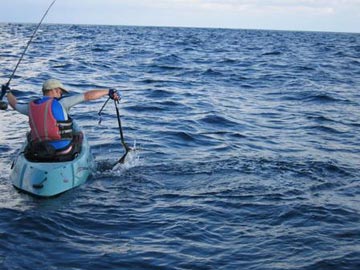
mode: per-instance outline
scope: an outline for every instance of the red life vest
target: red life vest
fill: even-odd
[[[52,110],[52,106],[53,102],[58,102],[51,98],[39,104],[34,101],[30,102],[29,107],[29,119],[31,130],[31,141],[53,141],[60,140],[66,138],[68,139],[72,137],[72,123],[71,119],[67,121],[58,121],[54,116]]]

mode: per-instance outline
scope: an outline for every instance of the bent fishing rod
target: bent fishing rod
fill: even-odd
[[[14,76],[26,52],[29,47],[39,28],[49,11],[56,1],[57,0],[54,0],[49,6],[36,27],[29,40],[20,57],[8,81],[6,84],[2,85],[1,89],[0,102],[0,109],[2,110],[6,110],[7,108],[7,103],[2,100],[8,90],[10,90],[10,83]]]

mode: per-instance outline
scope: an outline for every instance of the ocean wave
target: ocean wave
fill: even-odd
[[[269,52],[266,52],[261,55],[263,56],[278,56],[282,54],[282,52],[278,51],[273,51]]]
[[[123,96],[120,102],[124,140],[138,150],[129,153],[124,164],[113,165],[125,153],[119,138],[119,129],[113,105],[104,110],[102,127],[98,126],[96,112],[107,98],[75,106],[70,112],[87,134],[96,159],[96,172],[85,184],[56,198],[40,200],[15,190],[9,181],[10,165],[24,139],[28,127],[27,118],[12,110],[2,111],[0,130],[1,147],[0,164],[0,268],[25,269],[35,265],[39,269],[85,268],[90,269],[292,269],[355,269],[359,262],[353,249],[359,245],[358,235],[359,158],[359,96],[356,85],[360,85],[357,66],[359,35],[351,34],[303,32],[116,26],[66,25],[44,24],[10,84],[20,102],[27,102],[40,94],[42,81],[54,76],[78,94],[92,88],[117,87]],[[33,24],[0,24],[0,64],[4,67],[2,78],[5,83],[34,28]]]

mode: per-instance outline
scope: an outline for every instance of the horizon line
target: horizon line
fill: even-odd
[[[262,31],[267,31],[290,32],[305,32],[324,33],[328,33],[351,34],[360,34],[360,32],[341,31],[325,30],[309,30],[301,29],[303,30],[297,29],[279,29],[257,28],[248,28],[226,27],[204,26],[184,26],[178,25],[174,26],[168,25],[142,25],[122,24],[100,23],[88,24],[90,23],[74,23],[66,22],[62,23],[54,22],[44,22],[43,25],[64,25],[87,26],[101,26],[124,27],[143,27],[174,28],[178,28],[211,29],[235,30]],[[36,24],[39,22],[17,22],[13,21],[9,22],[4,22],[0,21],[0,24]]]

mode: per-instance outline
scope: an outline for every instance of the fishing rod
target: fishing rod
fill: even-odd
[[[7,103],[3,101],[2,100],[7,91],[10,90],[10,83],[14,76],[17,70],[17,69],[21,62],[26,52],[29,47],[39,28],[49,11],[54,4],[55,4],[56,0],[53,0],[51,4],[49,6],[38,24],[35,29],[28,42],[19,59],[7,83],[1,87],[0,104],[0,109],[2,110],[6,110],[7,108]]]

